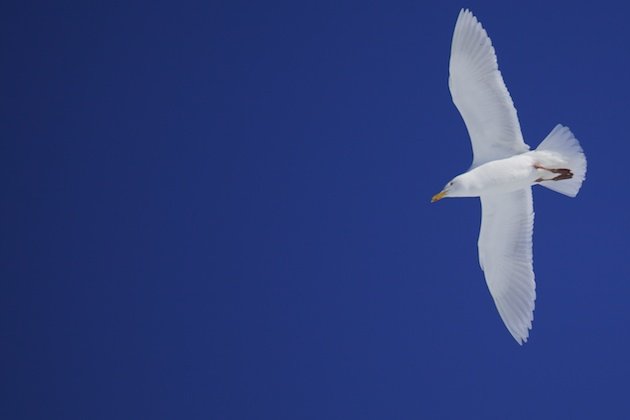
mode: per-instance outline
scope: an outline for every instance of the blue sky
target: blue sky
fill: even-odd
[[[2,66],[1,88],[2,254],[0,293],[1,418],[126,419],[149,418],[224,419],[613,418],[628,412],[630,259],[628,243],[630,203],[627,197],[629,68],[627,7],[619,3],[539,2],[517,7],[507,2],[251,2],[130,2],[94,6],[85,2],[16,2],[4,5],[0,14]],[[534,148],[558,122],[568,125],[582,143],[590,168],[577,199],[535,187],[534,263],[538,293],[533,330],[525,347],[518,346],[500,321],[478,264],[476,246],[480,215],[478,199],[452,199],[429,205],[430,197],[471,163],[469,136],[447,90],[447,70],[452,31],[460,7],[470,7],[490,33],[527,142]]]

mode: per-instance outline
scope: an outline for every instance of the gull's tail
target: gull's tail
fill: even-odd
[[[554,178],[540,182],[540,185],[565,195],[572,197],[576,196],[585,178],[587,166],[586,158],[578,141],[568,127],[558,124],[541,143],[535,151],[541,151],[550,152],[556,157],[563,161],[562,167],[549,170],[555,174],[559,174]]]

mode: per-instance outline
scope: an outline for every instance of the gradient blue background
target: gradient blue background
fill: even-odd
[[[1,231],[0,298],[0,417],[10,419],[390,419],[484,418],[491,419],[625,418],[629,411],[630,283],[628,172],[629,38],[624,3],[529,2],[520,6],[507,2],[427,2],[419,1],[115,2],[98,6],[84,2],[5,2],[0,11]],[[527,345],[519,347],[501,323],[478,266],[476,245],[480,215],[477,199],[446,200],[430,206],[428,199],[472,161],[467,132],[447,89],[447,69],[452,31],[460,7],[470,7],[488,30],[498,53],[500,66],[518,109],[525,138],[534,148],[557,122],[569,125],[584,146],[589,164],[587,179],[576,200],[535,187],[535,267],[538,284],[534,327]]]

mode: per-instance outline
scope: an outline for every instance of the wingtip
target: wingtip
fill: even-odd
[[[525,326],[524,332],[522,329],[519,334],[513,336],[519,344],[521,346],[522,346],[527,343],[529,336],[530,332],[532,329],[533,311],[531,315],[530,314],[530,319]]]
[[[481,29],[485,31],[485,29],[479,20],[476,16],[470,9],[466,8],[462,8],[458,16],[458,21],[461,20],[467,20],[471,22],[473,26],[477,25],[481,27]]]
[[[470,9],[466,8],[461,8],[459,14],[460,17],[466,15],[470,15],[473,19],[474,17],[474,15]]]
[[[523,336],[512,335],[515,340],[519,345],[520,346],[522,346],[527,343],[528,337],[528,332],[530,331],[527,331],[527,334]]]

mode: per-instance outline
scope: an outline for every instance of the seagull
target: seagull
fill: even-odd
[[[473,162],[468,171],[452,179],[430,202],[450,197],[480,197],[482,216],[478,241],[479,261],[489,290],[500,316],[511,335],[521,345],[527,341],[532,325],[536,294],[532,254],[533,212],[532,185],[540,185],[570,197],[576,196],[585,178],[586,170],[586,159],[580,144],[568,127],[557,125],[534,151],[523,140],[516,110],[498,67],[495,51],[485,29],[468,9],[461,9],[457,19],[452,40],[449,70],[449,87],[453,101],[464,121],[472,144]]]

